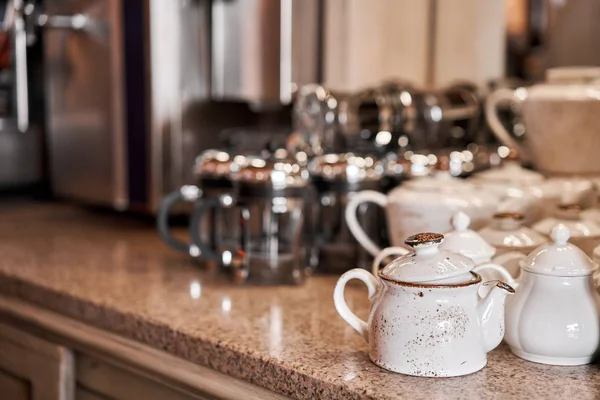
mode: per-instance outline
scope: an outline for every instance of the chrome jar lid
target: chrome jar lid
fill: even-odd
[[[255,157],[247,157],[247,161],[233,176],[234,181],[238,184],[240,196],[279,196],[302,197],[309,183],[309,175],[306,169],[293,160],[289,159],[266,159]]]
[[[210,149],[203,152],[195,159],[195,163],[193,168],[194,174],[202,183],[203,186],[232,186],[232,174],[236,172],[245,162],[245,157],[236,156],[224,151],[214,149]]]
[[[309,164],[308,169],[312,180],[319,190],[336,190],[334,189],[347,190],[378,189],[384,170],[382,162],[377,160],[373,155],[359,156],[352,153],[343,153],[339,154],[328,154],[314,158]]]

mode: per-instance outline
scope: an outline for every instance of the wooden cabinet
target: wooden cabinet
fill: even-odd
[[[12,326],[0,323],[0,400],[135,400],[139,399],[148,400],[203,400],[209,398],[181,387],[175,383],[149,376],[145,373],[117,363],[109,362],[80,353],[75,354],[70,350],[62,346],[48,342]]]
[[[146,376],[140,371],[136,371],[126,367],[94,358],[83,354],[78,354],[76,358],[76,373],[78,389],[77,400],[81,397],[90,400],[108,399],[113,400],[128,400],[132,399],[155,400],[167,399],[172,400],[203,400],[208,398],[179,387],[174,383],[165,381],[161,382]]]
[[[60,345],[52,343],[34,336],[23,330],[0,322],[0,400],[159,400],[202,400],[215,398],[165,378],[135,368],[114,360],[108,361],[88,355],[79,351],[75,352]]]
[[[263,388],[115,334],[100,330],[89,325],[17,300],[0,296],[0,400],[163,400],[196,400],[213,399],[236,400],[284,400],[288,398]]]
[[[31,399],[31,394],[30,385],[27,380],[12,376],[7,373],[0,370],[0,392],[4,398],[15,400],[24,400]]]
[[[66,348],[43,340],[0,322],[0,397],[4,399],[27,400],[70,400],[74,399],[73,360],[72,353]]]

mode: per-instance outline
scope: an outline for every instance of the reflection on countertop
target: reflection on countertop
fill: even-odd
[[[151,223],[99,212],[55,204],[0,204],[0,294],[14,296],[101,328],[124,336],[294,398],[350,399],[355,398],[486,398],[495,397],[600,399],[600,370],[597,364],[579,367],[554,367],[525,362],[512,355],[504,345],[489,354],[489,365],[483,370],[467,377],[442,379],[409,377],[384,371],[370,362],[362,338],[343,322],[334,309],[332,295],[336,277],[311,277],[303,286],[255,287],[232,286],[213,272],[201,269],[197,262],[170,250],[160,241]],[[362,317],[366,317],[368,306],[364,287],[351,285],[346,294],[349,305]]]

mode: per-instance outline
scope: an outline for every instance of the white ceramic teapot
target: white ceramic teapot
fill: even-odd
[[[497,266],[483,266],[479,268],[494,268],[517,289],[517,294],[506,303],[506,328],[505,339],[514,354],[524,359],[539,363],[558,365],[577,365],[589,363],[600,349],[600,297],[593,284],[592,276],[599,266],[575,245],[568,243],[569,231],[566,226],[559,224],[553,228],[551,236],[554,242],[541,245],[525,259],[521,261],[521,274],[518,280],[512,279],[508,272]]]
[[[503,282],[493,282],[494,287],[485,299],[479,298],[478,291],[482,281],[480,276],[470,271],[475,266],[469,258],[438,248],[444,237],[440,234],[424,233],[407,238],[405,244],[412,247],[414,251],[397,259],[378,272],[379,279],[363,269],[354,269],[343,274],[338,281],[334,291],[335,308],[345,321],[364,337],[369,344],[369,358],[378,366],[392,371],[410,375],[443,377],[465,375],[482,369],[487,363],[486,353],[498,346],[502,339],[504,331],[504,302],[507,295],[515,291]],[[368,289],[371,306],[368,321],[361,320],[349,308],[344,299],[344,288],[350,279],[358,279],[365,283]]]
[[[386,195],[373,191],[364,191],[356,193],[347,204],[345,215],[348,227],[353,235],[360,244],[375,257],[381,250],[364,231],[357,220],[357,209],[362,203],[373,202],[385,208],[390,239],[392,246],[401,246],[404,238],[419,232],[429,231],[438,232],[445,232],[451,229],[450,222],[453,215],[461,210],[470,216],[475,227],[482,227],[487,224],[498,207],[500,202],[495,194],[479,190],[473,185],[462,179],[452,177],[448,171],[439,171],[432,177],[421,178],[409,181],[394,189]]]

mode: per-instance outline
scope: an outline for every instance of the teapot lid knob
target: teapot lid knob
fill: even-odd
[[[425,246],[431,246],[433,245],[437,247],[444,239],[444,236],[441,234],[426,232],[428,233],[420,233],[409,237],[405,240],[405,244],[413,248]]]
[[[469,216],[466,214],[462,212],[458,212],[453,216],[452,220],[452,224],[455,231],[465,231],[469,226],[471,221]]]
[[[567,244],[568,241],[570,237],[570,230],[563,224],[559,224],[555,226],[554,226],[551,232],[551,237],[556,244],[563,245]]]

